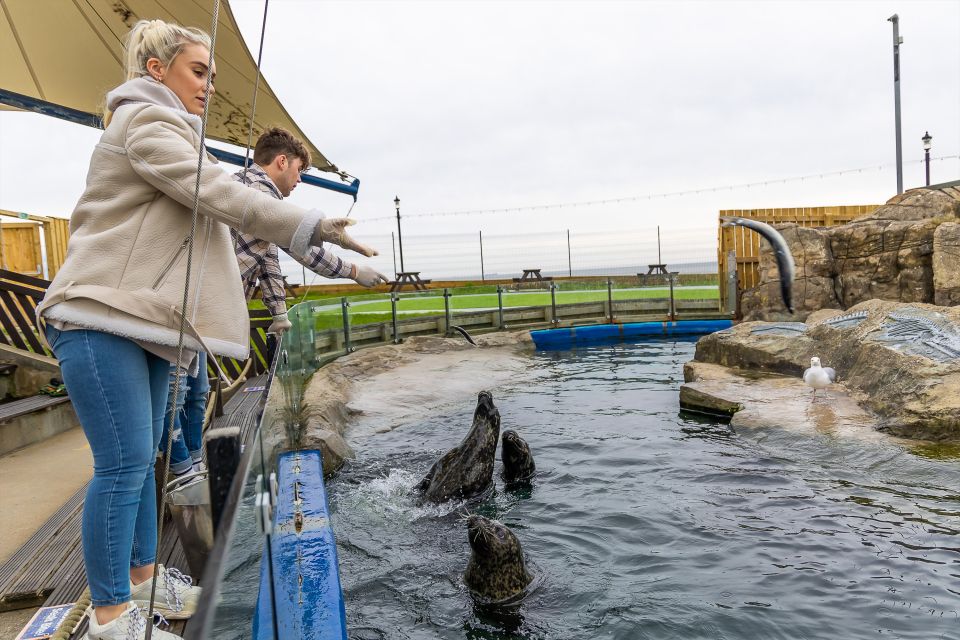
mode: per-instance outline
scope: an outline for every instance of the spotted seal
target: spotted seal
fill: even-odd
[[[536,471],[534,460],[527,442],[513,430],[505,430],[502,435],[502,457],[503,467],[501,476],[505,482],[509,484],[523,482],[532,478]]]
[[[527,567],[519,540],[509,528],[498,521],[489,519],[479,515],[472,515],[467,519],[468,539],[472,551],[464,576],[464,582],[474,596],[483,604],[502,604],[516,599],[524,594],[533,577]]]
[[[492,486],[492,482],[495,454],[500,431],[500,416],[491,394],[487,391],[481,391],[478,395],[478,400],[471,429],[459,445],[449,451],[435,463],[421,482],[417,485],[417,489],[422,495],[423,500],[435,503],[440,503],[454,498],[463,499],[480,495]]]

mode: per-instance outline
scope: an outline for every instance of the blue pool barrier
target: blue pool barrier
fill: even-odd
[[[261,570],[260,589],[254,622],[254,637],[258,639],[295,640],[311,639],[324,640],[347,640],[346,616],[339,576],[335,538],[330,525],[320,452],[315,449],[283,453],[278,459],[278,479],[279,489],[271,543],[274,592],[271,597],[265,548]],[[275,637],[272,630],[272,601],[276,603],[277,632]]]
[[[681,320],[673,321],[594,325],[555,329],[535,330],[530,332],[538,349],[563,349],[585,344],[626,340],[642,338],[688,336],[702,335],[729,328],[733,326],[732,320]]]

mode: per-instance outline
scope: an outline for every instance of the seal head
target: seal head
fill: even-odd
[[[509,484],[527,481],[532,478],[536,471],[534,460],[527,442],[513,430],[505,430],[502,435],[502,455],[503,467],[501,475],[504,481]]]
[[[506,603],[523,596],[533,577],[527,568],[519,540],[509,528],[498,521],[489,519],[479,515],[472,515],[467,519],[468,538],[472,552],[464,576],[464,581],[475,598],[486,604]]]

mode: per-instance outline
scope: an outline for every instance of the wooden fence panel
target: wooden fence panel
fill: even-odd
[[[761,245],[761,237],[754,231],[739,226],[726,228],[720,227],[718,233],[718,255],[720,299],[726,301],[726,275],[729,251],[735,253],[738,287],[741,291],[757,286],[760,282],[759,268]],[[720,217],[731,216],[753,219],[773,225],[788,223],[795,223],[803,227],[827,227],[847,223],[861,216],[871,213],[882,205],[848,205],[842,206],[758,209],[740,210],[723,210],[719,212]]]

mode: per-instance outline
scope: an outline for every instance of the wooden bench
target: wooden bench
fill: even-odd
[[[5,403],[0,405],[0,425],[21,416],[52,407],[61,404],[70,400],[68,396],[60,396],[54,397],[41,394]]]
[[[395,292],[407,285],[411,286],[416,290],[422,291],[427,289],[426,285],[433,281],[430,279],[421,279],[418,272],[401,272],[396,274],[398,279],[388,282],[391,292]]]

